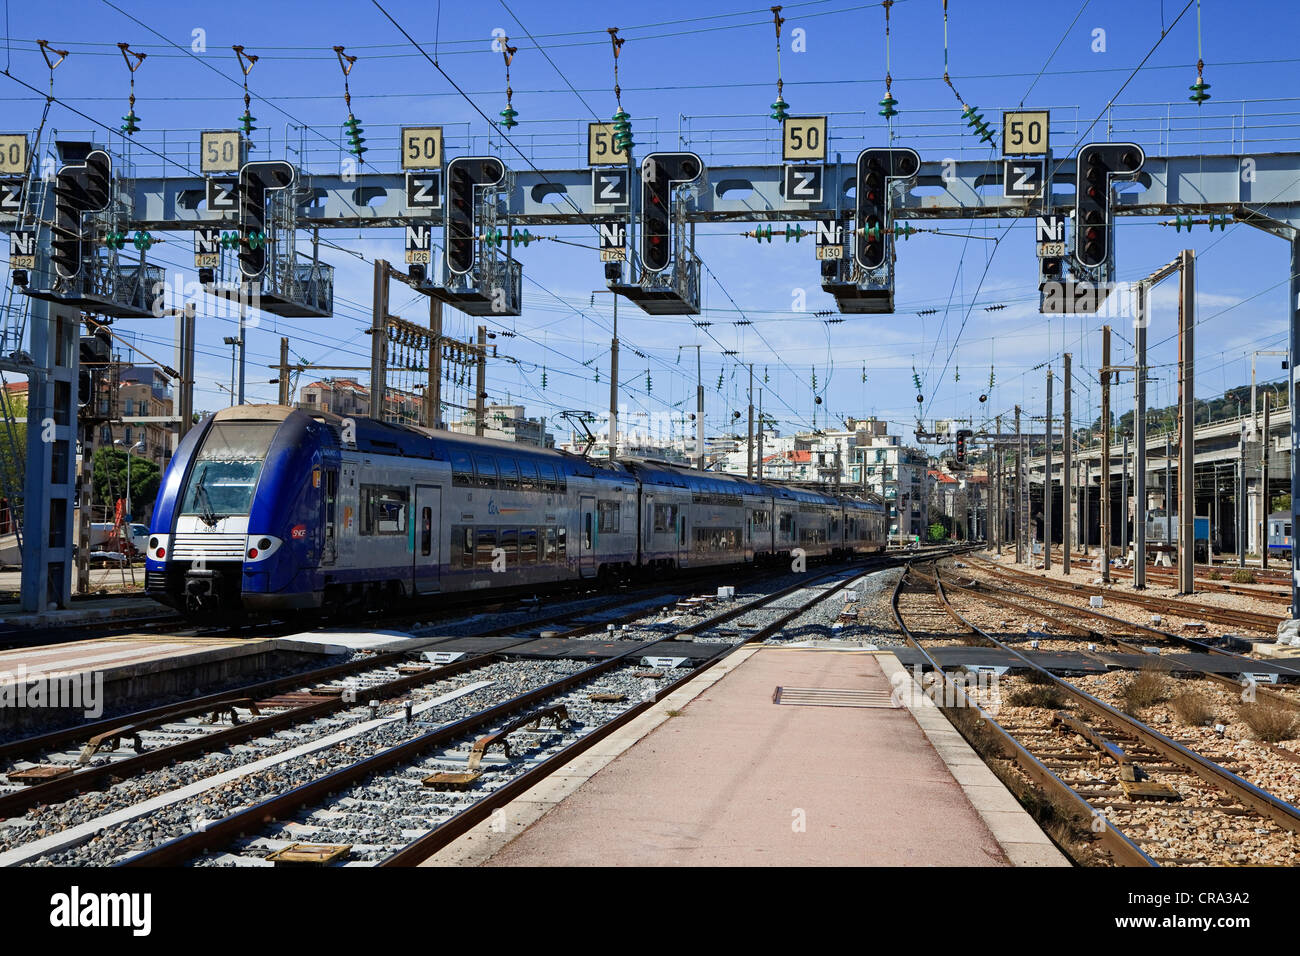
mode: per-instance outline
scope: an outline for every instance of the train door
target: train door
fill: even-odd
[[[413,564],[414,591],[418,594],[435,593],[440,590],[440,510],[441,490],[439,486],[417,485],[415,498]]]
[[[597,530],[595,497],[585,495],[580,497],[579,519],[580,523],[578,538],[579,550],[579,576],[586,577],[593,575],[596,569],[595,552]]]
[[[321,561],[322,565],[331,565],[335,563],[337,556],[338,487],[339,473],[337,468],[327,467],[323,469],[322,487],[323,529],[323,539]]]

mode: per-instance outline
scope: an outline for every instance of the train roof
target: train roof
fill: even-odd
[[[489,454],[548,462],[565,474],[590,476],[596,473],[629,476],[622,464],[588,459],[569,452],[489,438],[429,429],[421,426],[385,422],[368,417],[352,417],[356,450],[364,453],[397,455],[423,459],[449,461],[453,451],[462,450],[472,453]],[[339,442],[345,417],[327,412],[309,411],[278,405],[242,405],[220,410],[214,417],[214,421],[284,421],[296,414],[306,416],[328,427]]]
[[[630,477],[634,473],[653,483],[702,493],[766,495],[807,504],[851,504],[868,508],[882,504],[879,496],[869,493],[861,497],[839,496],[771,481],[756,481],[729,473],[704,471],[661,460],[631,458],[612,462],[591,459],[569,452],[501,440],[430,429],[416,425],[391,423],[360,416],[352,418],[355,430],[355,448],[360,452],[447,461],[455,451],[549,462],[565,475],[591,476],[599,473],[611,477]],[[245,405],[224,408],[213,415],[213,421],[282,422],[297,414],[321,423],[340,441],[344,417],[329,412],[307,411],[283,405]]]

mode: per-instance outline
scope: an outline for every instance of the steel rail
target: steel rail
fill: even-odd
[[[904,622],[899,606],[903,585],[909,575],[905,572],[895,587],[891,602],[891,609],[897,625],[907,643],[920,653],[945,689],[944,700],[951,692],[958,708],[973,711],[997,737],[1003,753],[1009,755],[1031,780],[1085,819],[1095,820],[1096,810],[1087,800],[1045,765],[1007,731],[987,712],[967,695],[963,686],[951,678],[934,659]],[[1158,863],[1146,853],[1117,827],[1108,822],[1097,836],[1118,865],[1156,867]],[[941,601],[946,610],[950,610],[946,602]]]
[[[178,865],[205,851],[228,844],[240,834],[279,819],[302,806],[309,805],[368,776],[415,760],[428,750],[473,733],[521,709],[530,707],[617,667],[630,658],[644,653],[644,646],[639,645],[558,680],[366,758],[231,815],[202,830],[189,833],[116,864],[125,867]],[[738,645],[723,645],[717,653],[663,689],[652,701],[642,702],[561,750],[558,754],[495,791],[386,860],[387,865],[408,865],[422,859],[491,812],[494,807],[520,793],[520,782],[527,777],[532,784],[564,764],[554,758],[564,754],[566,762],[601,738],[591,736],[607,726],[603,736],[644,710],[680,684],[748,642],[760,640],[848,584],[882,568],[867,568],[822,592],[773,621]],[[799,582],[746,603],[742,613],[783,597],[794,590],[816,585]],[[674,638],[696,633],[685,629],[674,634]],[[821,576],[817,581],[841,572],[837,569]],[[504,791],[506,795],[493,802],[496,793]],[[434,836],[441,833],[445,838],[441,844]]]
[[[1283,618],[1251,612],[1237,611],[1183,601],[1177,601],[1113,590],[1104,590],[1085,585],[1059,583],[1038,575],[1008,570],[973,554],[972,559],[980,562],[991,573],[1009,580],[1041,587],[1061,593],[1080,594],[1086,596],[1101,595],[1122,603],[1128,603],[1184,618],[1197,617],[1223,624],[1244,626],[1267,632],[1275,630]]]
[[[1253,672],[1252,666],[1261,663],[1254,659],[1180,635],[1106,615],[1089,608],[1080,608],[1047,598],[999,588],[980,581],[970,586],[947,580],[945,585],[998,605],[1024,612],[1023,602],[1027,600],[1136,631],[1147,633],[1160,639],[1173,642],[1194,651],[1230,658],[1241,663],[1244,674]],[[1035,615],[1085,637],[1112,642],[1134,653],[1146,653],[1141,646],[1130,643],[1114,635],[1070,622],[1060,616],[1037,610]],[[1148,655],[1152,662],[1160,663],[1170,669],[1198,673],[1237,688],[1241,685],[1225,676],[1191,666],[1184,662]],[[1257,690],[1287,706],[1300,709],[1300,702],[1260,686]],[[1300,671],[1282,664],[1267,662],[1282,673],[1291,676],[1300,676]],[[998,591],[1016,598],[1003,597],[993,591]]]
[[[1003,651],[1015,657],[1027,667],[1044,676],[1096,717],[1133,735],[1159,753],[1205,780],[1213,786],[1228,793],[1243,804],[1292,832],[1300,833],[1300,809],[1276,797],[1198,753],[1167,737],[1133,717],[1120,711],[1069,682],[1058,677],[1018,651],[966,621],[969,626]],[[948,604],[942,581],[935,577],[936,585],[941,600]]]

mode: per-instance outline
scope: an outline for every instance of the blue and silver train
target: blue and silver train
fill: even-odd
[[[1269,515],[1267,521],[1267,546],[1270,554],[1290,555],[1292,548],[1292,515],[1287,512],[1276,512]]]
[[[280,612],[293,609],[391,606],[406,599],[462,592],[528,589],[583,579],[613,579],[713,566],[758,563],[783,557],[800,547],[810,558],[883,551],[887,541],[887,514],[879,497],[846,498],[644,460],[600,462],[572,454],[505,442],[268,405],[228,407],[190,430],[166,471],[155,507],[146,556],[146,593],[187,613]]]

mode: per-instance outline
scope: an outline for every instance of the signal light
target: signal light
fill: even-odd
[[[215,283],[215,271],[211,268],[205,268],[198,269],[198,280],[201,286],[209,286]]]
[[[649,272],[660,272],[667,268],[671,257],[671,214],[672,192],[674,186],[691,182],[698,178],[702,170],[702,162],[696,154],[687,152],[650,153],[643,161],[641,169],[642,189],[641,240],[640,256],[642,269]]]
[[[887,264],[888,257],[887,244],[891,227],[888,200],[888,187],[890,179],[909,179],[917,173],[920,163],[918,154],[910,148],[875,148],[861,151],[858,158],[856,182],[855,237],[854,259],[860,267],[866,269],[877,269]]]
[[[266,254],[267,236],[265,223],[267,200],[266,193],[287,188],[293,183],[296,175],[294,167],[285,160],[246,162],[239,174],[239,189],[240,233],[238,239],[238,256],[242,276],[247,279],[258,279],[266,270]]]
[[[413,264],[408,267],[408,278],[413,282],[418,284],[426,282],[427,274],[427,270],[425,264]]]
[[[475,260],[475,215],[476,211],[475,192],[476,187],[497,185],[505,176],[505,166],[500,160],[492,157],[465,157],[452,160],[448,165],[448,199],[445,224],[445,242],[447,269],[454,274],[466,274],[472,270]]]
[[[166,557],[166,548],[160,546],[157,550],[157,558],[161,560]]]
[[[1144,162],[1144,153],[1138,145],[1129,143],[1093,143],[1082,146],[1077,157],[1076,214],[1080,226],[1075,233],[1075,257],[1085,268],[1093,268],[1108,262],[1114,253],[1111,247],[1111,180],[1135,178]]]
[[[109,204],[112,163],[110,155],[101,150],[92,150],[83,163],[67,164],[57,172],[54,190],[56,201],[51,243],[51,258],[58,276],[65,279],[75,278],[81,271],[82,253],[82,217],[84,213],[101,211]]]

